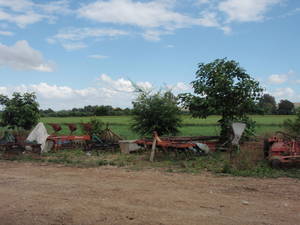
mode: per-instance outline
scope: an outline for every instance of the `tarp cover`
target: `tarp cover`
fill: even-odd
[[[43,152],[45,151],[45,147],[46,139],[48,138],[49,134],[48,134],[46,129],[43,123],[41,122],[36,125],[36,126],[31,132],[27,138],[27,141],[35,141],[39,144],[41,144],[41,152]]]
[[[246,124],[244,123],[233,123],[232,126],[233,131],[234,135],[234,137],[232,141],[233,146],[234,145],[238,145],[239,143],[239,141],[246,127]]]

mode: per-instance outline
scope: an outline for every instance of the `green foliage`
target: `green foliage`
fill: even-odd
[[[285,121],[284,122],[284,128],[292,135],[296,136],[300,136],[300,108],[298,108],[296,112],[296,114],[297,118],[294,120],[288,119]]]
[[[97,119],[93,118],[95,119],[91,119],[90,122],[90,123],[92,127],[91,134],[101,135],[104,129],[104,127],[103,129],[104,124],[101,120]]]
[[[230,136],[230,124],[235,121],[243,120],[246,116],[246,114],[253,112],[256,108],[257,101],[260,99],[262,93],[262,89],[259,85],[259,82],[255,80],[249,75],[248,75],[244,69],[240,67],[238,63],[232,60],[228,60],[226,59],[218,59],[210,63],[206,64],[203,63],[199,64],[196,74],[196,80],[192,82],[192,85],[196,96],[191,94],[184,94],[180,95],[180,98],[185,107],[189,109],[193,116],[198,117],[205,118],[210,115],[216,114],[221,115],[221,119],[218,121],[221,127],[221,141],[226,141]]]
[[[133,116],[133,120],[132,129],[141,135],[151,135],[153,131],[157,131],[159,135],[171,134],[174,135],[179,132],[178,128],[181,124],[180,108],[177,105],[177,98],[169,91],[164,93],[160,92],[153,94],[147,93],[144,91],[140,91],[137,99],[133,103],[133,108],[132,112]]]
[[[2,126],[7,126],[10,128],[22,128],[26,130],[30,130],[34,125],[36,125],[40,117],[38,106],[39,107],[38,101],[37,103],[35,93],[26,93],[22,94],[17,92],[13,93],[13,94],[11,99],[4,95],[0,95],[0,104],[4,106],[3,112],[1,116],[2,122],[1,120]]]
[[[271,114],[276,114],[277,109],[276,104],[275,98],[272,96],[268,94],[264,94],[260,100],[259,101],[258,106],[260,111],[264,114],[270,115]]]
[[[294,104],[288,100],[281,100],[279,104],[278,105],[278,114],[281,115],[290,115],[295,113],[295,111]]]

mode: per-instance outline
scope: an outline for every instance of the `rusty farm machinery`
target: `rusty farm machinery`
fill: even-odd
[[[88,123],[81,123],[82,130],[84,131],[85,135],[76,135],[72,134],[77,130],[77,125],[73,123],[65,123],[69,130],[71,134],[67,135],[59,135],[58,132],[62,130],[61,125],[56,123],[48,123],[53,128],[54,132],[46,138],[46,151],[54,150],[55,151],[63,149],[67,149],[82,148],[86,151],[96,150],[97,152],[101,150],[114,150],[118,145],[118,140],[121,140],[121,137],[116,134],[108,127],[101,132],[101,134],[96,134],[92,132],[92,124]]]
[[[276,135],[264,141],[264,157],[269,161],[271,166],[274,168],[279,168],[283,166],[290,165],[300,164],[300,137],[298,136],[294,136],[287,134],[283,132],[277,132]]]

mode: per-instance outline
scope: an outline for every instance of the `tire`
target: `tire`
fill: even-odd
[[[278,159],[272,159],[270,162],[272,168],[275,169],[280,169],[281,167],[281,161]]]

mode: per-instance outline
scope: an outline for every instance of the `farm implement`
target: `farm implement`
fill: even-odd
[[[62,130],[62,128],[60,124],[53,123],[49,123],[49,125],[53,128],[54,132],[54,133],[48,136],[46,142],[46,151],[53,150],[58,151],[56,150],[63,149],[72,149],[80,147],[85,147],[87,142],[91,140],[91,137],[88,135],[81,135],[83,136],[73,135],[73,134],[77,129],[77,128],[76,124],[64,124],[67,125],[70,131],[70,135],[58,135],[57,133]]]
[[[40,154],[41,152],[41,144],[34,142],[29,141],[24,137],[19,136],[15,136],[10,133],[6,131],[3,136],[0,140],[0,148],[3,152],[5,157],[7,157],[24,154]]]
[[[176,156],[183,155],[186,157],[193,156],[199,156],[208,154],[210,151],[214,151],[216,147],[216,141],[211,141],[218,138],[218,136],[214,136],[186,137],[174,137],[160,138],[156,131],[153,134],[153,140],[149,139],[143,139],[135,141],[136,144],[147,149],[153,148],[157,148],[159,150],[164,153],[174,153]]]
[[[80,136],[72,134],[77,130],[77,125],[72,123],[64,123],[68,128],[70,132],[70,135],[58,135],[58,132],[62,130],[61,124],[51,123],[48,124],[54,129],[54,133],[48,136],[46,142],[46,151],[52,150],[56,151],[62,149],[69,149],[82,148],[86,151],[90,151],[95,150],[98,152],[98,150],[114,150],[118,145],[118,140],[121,140],[121,138],[110,130],[108,127],[101,132],[101,134],[96,134],[92,132],[92,124],[88,123],[81,123],[82,128],[86,134]]]
[[[269,160],[270,164],[273,168],[279,168],[285,165],[287,165],[300,164],[300,137],[292,136],[288,134],[281,132],[277,132],[276,136],[270,138],[264,141],[264,154],[265,158]]]

